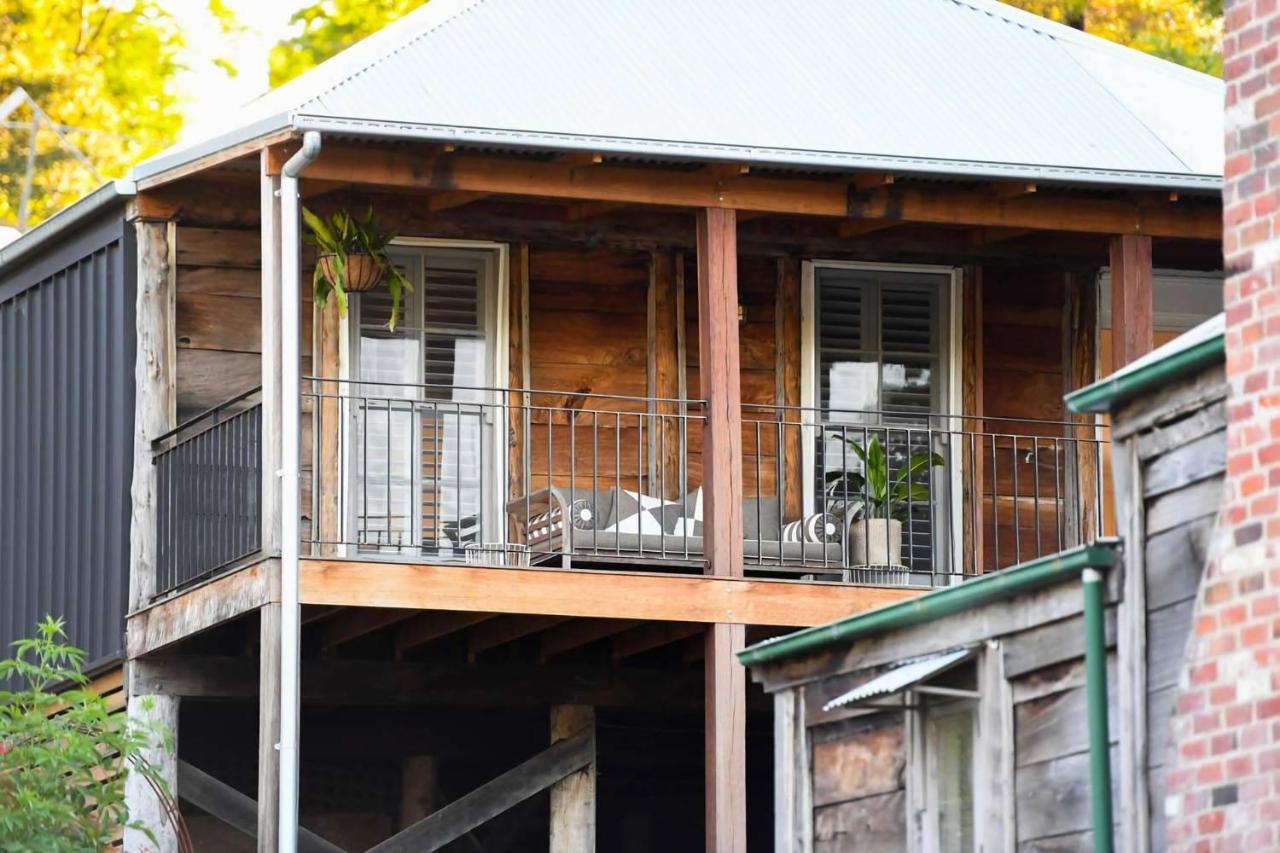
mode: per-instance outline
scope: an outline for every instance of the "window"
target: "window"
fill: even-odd
[[[846,513],[860,505],[865,518],[870,495],[850,495],[845,485],[838,494],[827,493],[826,485],[841,481],[840,472],[864,473],[859,453],[876,441],[885,449],[891,476],[903,470],[913,456],[927,452],[939,453],[950,462],[943,416],[951,408],[949,302],[952,272],[944,270],[833,265],[814,265],[812,305],[813,327],[812,378],[809,392],[824,428],[815,436],[813,452],[813,498],[829,512]],[[926,498],[909,497],[896,515],[904,526],[900,565],[920,575],[945,573],[950,558],[944,537],[949,528],[948,478],[928,466],[911,476],[911,485]]]
[[[355,377],[358,381],[351,465],[358,485],[352,501],[357,543],[364,548],[397,551],[412,548],[433,554],[450,553],[477,539],[483,523],[486,482],[486,456],[493,454],[494,438],[485,404],[491,401],[494,345],[490,305],[497,273],[497,254],[494,250],[393,246],[390,256],[414,286],[405,299],[396,330],[387,330],[392,300],[383,288],[358,295],[355,302]]]

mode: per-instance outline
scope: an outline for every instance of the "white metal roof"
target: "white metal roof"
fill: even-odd
[[[823,712],[881,697],[892,695],[911,688],[924,681],[973,656],[977,652],[972,647],[924,656],[906,661],[863,684],[823,704]]]
[[[134,171],[139,179],[273,129],[324,130],[364,136],[428,139],[543,148],[587,148],[612,154],[667,158],[726,158],[791,167],[891,169],[900,172],[1214,190],[1222,180],[1223,87],[1221,81],[987,0],[499,0],[435,0],[219,123],[228,133],[157,156]]]

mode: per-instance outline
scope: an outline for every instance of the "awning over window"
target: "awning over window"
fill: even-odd
[[[827,711],[863,702],[869,699],[898,693],[908,689],[972,657],[976,652],[976,648],[965,648],[921,657],[902,662],[888,671],[824,704],[823,710]]]

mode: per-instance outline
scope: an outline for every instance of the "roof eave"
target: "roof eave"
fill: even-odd
[[[132,197],[136,192],[135,183],[129,180],[113,180],[105,183],[0,249],[0,270],[12,265],[68,231],[96,215],[105,208],[122,199]]]

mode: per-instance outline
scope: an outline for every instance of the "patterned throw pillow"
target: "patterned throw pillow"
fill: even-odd
[[[782,529],[782,542],[787,543],[826,543],[841,542],[843,538],[843,526],[839,517],[829,513],[815,513],[797,521],[785,524]]]
[[[615,514],[620,520],[606,528],[603,532],[659,536],[670,530],[668,520],[674,512],[683,510],[680,504],[668,502],[658,498],[622,489],[615,498]]]

